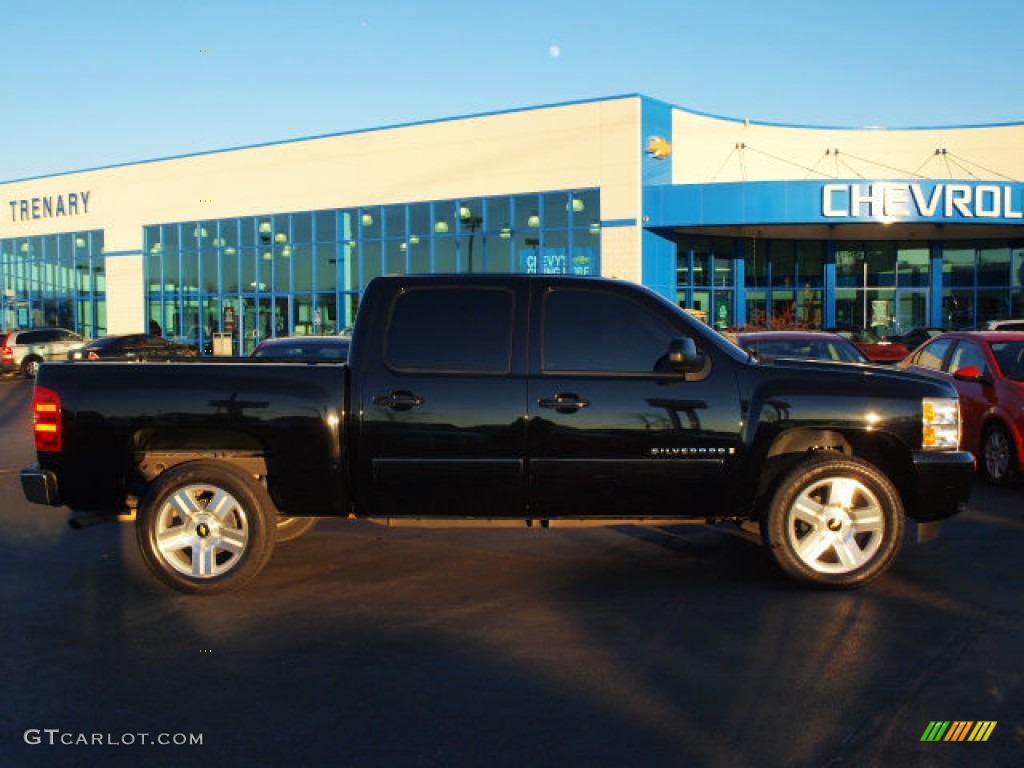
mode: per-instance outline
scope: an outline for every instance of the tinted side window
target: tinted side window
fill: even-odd
[[[476,287],[452,287],[448,288],[414,289],[401,293],[393,304],[385,345],[385,360],[392,367],[401,370],[457,371],[491,373],[509,373],[511,360],[514,296],[510,291],[498,288]]]
[[[542,366],[545,372],[572,371],[651,373],[668,351],[671,338],[676,334],[670,325],[647,308],[625,297],[593,290],[557,289],[548,293],[544,302]]]
[[[43,343],[49,340],[45,331],[30,331],[18,334],[17,341],[16,343],[26,345]]]
[[[983,353],[975,344],[965,341],[960,341],[954,351],[950,359],[949,366],[949,373],[955,373],[961,369],[967,367],[974,366],[982,373],[986,372],[987,367],[985,358]]]
[[[940,339],[927,345],[918,352],[915,362],[919,366],[936,370],[942,370],[942,362],[952,341],[951,339]]]

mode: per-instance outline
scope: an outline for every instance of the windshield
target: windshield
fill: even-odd
[[[989,346],[1003,375],[1008,379],[1019,381],[1024,381],[1024,341],[992,341]]]

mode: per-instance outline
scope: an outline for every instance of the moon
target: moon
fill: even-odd
[[[551,45],[549,48],[549,53],[551,57],[556,58],[560,56],[561,52],[560,47],[556,45]]]

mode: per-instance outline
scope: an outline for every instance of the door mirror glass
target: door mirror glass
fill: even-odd
[[[693,372],[701,370],[704,364],[704,356],[699,352],[693,339],[689,337],[676,337],[670,340],[668,355],[668,361],[674,370],[685,372]]]

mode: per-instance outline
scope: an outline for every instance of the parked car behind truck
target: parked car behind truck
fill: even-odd
[[[69,360],[123,360],[140,362],[145,361],[164,361],[198,356],[198,349],[195,345],[177,343],[156,335],[148,334],[120,334],[101,337],[69,351],[67,355]]]
[[[898,365],[903,369],[949,381],[958,391],[963,419],[962,446],[976,455],[978,468],[985,479],[996,485],[1008,485],[1024,472],[1024,331],[959,331],[943,333],[918,349]]]
[[[974,461],[957,447],[960,426],[957,393],[949,383],[876,368],[807,361],[762,365],[708,327],[649,290],[623,281],[545,276],[387,276],[370,282],[360,306],[347,365],[210,361],[163,365],[45,365],[37,379],[33,401],[37,464],[21,471],[22,486],[29,500],[102,516],[134,509],[138,542],[147,564],[161,581],[183,592],[210,593],[240,587],[257,574],[271,557],[280,516],[351,516],[391,525],[495,524],[546,527],[604,524],[726,523],[755,526],[780,569],[800,582],[834,588],[859,587],[889,569],[903,540],[905,517],[928,524],[957,513],[967,501]]]
[[[34,328],[22,330],[15,330],[8,332],[0,347],[0,368],[4,373],[19,372],[30,378],[35,377],[41,364],[48,361],[64,360],[70,350],[77,348],[86,343],[87,339],[72,331],[62,328]]]

